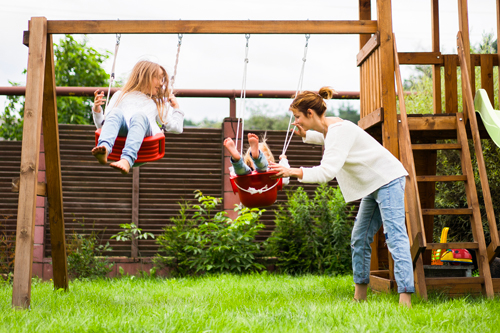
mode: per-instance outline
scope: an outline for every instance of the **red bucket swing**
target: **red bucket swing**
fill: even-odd
[[[247,175],[231,175],[230,180],[232,187],[234,193],[239,195],[239,199],[243,205],[249,208],[256,208],[270,206],[274,204],[277,199],[278,191],[282,190],[283,182],[282,178],[272,179],[271,177],[278,173],[273,170],[261,173],[254,171]],[[246,83],[246,78],[248,59],[248,42],[251,35],[245,34],[246,41],[244,67],[243,84],[240,97],[241,101],[240,112],[242,118],[238,118],[238,125],[236,135],[236,145],[238,142],[238,138],[240,119],[242,123],[241,155],[243,153],[244,112],[245,111]],[[306,33],[306,42],[304,51],[303,62],[298,85],[296,95],[302,87],[303,78],[306,59],[308,46],[308,42],[310,35]],[[293,136],[292,133],[289,138],[290,127],[293,114],[292,114],[289,121],[287,133],[282,153],[284,155]]]
[[[163,133],[159,133],[153,136],[145,137],[138,152],[137,158],[135,161],[134,166],[139,166],[145,163],[158,160],[164,157],[165,153],[165,136]],[[122,151],[125,145],[126,137],[118,136],[115,141],[112,151],[108,156],[108,160],[119,161],[121,158]],[[114,58],[106,102],[106,110],[109,102],[110,89],[115,76],[114,72],[115,68],[116,58],[120,42],[121,34],[117,34],[116,39]],[[179,54],[182,41],[182,34],[178,34],[178,40],[176,62],[174,68],[174,73],[171,79],[171,89],[173,90],[177,68]],[[100,128],[95,131],[95,144],[97,147],[102,128]],[[170,105],[167,102],[167,114]]]

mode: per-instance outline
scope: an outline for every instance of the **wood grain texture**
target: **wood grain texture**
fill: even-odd
[[[378,32],[372,36],[362,48],[357,55],[357,66],[359,67],[380,45],[380,38]]]
[[[371,19],[371,0],[359,0],[359,20],[362,21],[370,21]],[[370,34],[360,34],[359,38],[360,44],[359,48],[362,49],[365,44],[367,43],[370,38]]]

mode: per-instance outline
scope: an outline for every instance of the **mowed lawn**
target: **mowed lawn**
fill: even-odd
[[[191,278],[148,279],[125,277],[120,279],[70,282],[70,292],[54,291],[51,283],[33,282],[31,310],[20,311],[11,309],[12,285],[0,285],[0,332],[7,332],[500,332],[500,299],[489,300],[482,297],[465,297],[451,300],[440,294],[431,294],[427,302],[413,298],[413,309],[408,309],[397,305],[398,295],[369,293],[368,303],[351,303],[354,287],[351,276],[332,277],[324,276],[307,276],[293,277],[284,275],[257,274],[240,276],[226,275]]]

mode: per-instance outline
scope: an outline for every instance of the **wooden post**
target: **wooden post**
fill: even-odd
[[[43,96],[47,34],[47,19],[42,17],[35,17],[30,22],[30,45],[29,49],[23,134],[20,176],[18,212],[17,219],[16,242],[12,306],[15,308],[29,308],[31,299],[31,284],[36,207],[36,193],[38,172]]]
[[[223,168],[222,179],[223,206],[224,211],[226,211],[231,219],[235,219],[237,217],[237,213],[234,210],[234,205],[240,203],[239,196],[233,193],[232,187],[229,178],[229,169],[227,169],[231,166],[230,159],[230,155],[224,147],[225,146],[221,145],[222,152],[222,164]],[[238,118],[225,118],[222,124],[222,134],[221,143],[225,138],[230,137],[235,141],[237,126]],[[240,132],[237,136],[241,139],[242,132],[241,123],[240,126]]]
[[[496,7],[497,27],[497,54],[499,62],[499,64],[498,68],[500,69],[500,57],[500,53],[498,49],[498,41],[500,38],[500,0],[496,0]],[[492,104],[494,108],[495,109],[496,109],[500,108],[500,88],[498,92],[499,100],[499,106],[495,107],[494,103],[494,99],[492,99]],[[499,78],[500,80],[500,70],[498,71]]]
[[[359,0],[359,20],[371,20],[371,0]],[[370,34],[361,34],[359,35],[360,45],[360,49],[365,45],[367,41],[371,38]]]
[[[470,49],[469,29],[468,18],[468,11],[467,0],[458,0],[459,29],[462,35],[462,40],[464,49],[465,59],[467,65],[469,77],[469,82],[472,89],[472,96],[474,99],[475,93],[475,73],[474,67],[471,66]],[[461,76],[462,86],[462,94],[464,94],[465,88],[465,76],[462,72]],[[469,114],[467,110],[466,112],[467,107],[466,103],[463,103],[463,111],[466,122]]]
[[[140,168],[136,167],[132,168],[133,176],[133,180],[132,203],[132,222],[139,228],[139,197],[140,185]],[[131,250],[131,254],[132,258],[138,258],[138,239],[134,236],[132,239]]]
[[[57,110],[55,77],[52,35],[48,35],[47,39],[45,69],[45,75],[43,97],[43,124],[45,156],[49,220],[50,225],[54,288],[58,289],[62,288],[68,290],[68,279],[64,221],[62,183],[60,151]]]
[[[439,0],[431,0],[431,12],[432,47],[432,52],[440,52],[440,46],[439,23]],[[433,113],[436,114],[442,113],[441,98],[441,65],[437,64],[433,66]]]

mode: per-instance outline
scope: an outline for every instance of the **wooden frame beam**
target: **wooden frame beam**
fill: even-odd
[[[359,0],[359,20],[371,20],[371,0]],[[363,34],[359,36],[360,45],[360,49],[362,49],[365,44],[367,43],[371,36]]]
[[[36,206],[37,184],[39,160],[42,110],[43,104],[43,92],[45,71],[47,32],[47,18],[33,18],[30,22],[30,46],[28,60],[25,107],[20,174],[19,201],[18,206],[14,276],[12,304],[13,308],[29,308],[31,299],[31,285]]]
[[[307,34],[374,34],[377,30],[377,21],[368,20],[350,21],[340,21],[297,20],[291,21],[221,20],[118,20],[76,20],[72,21],[64,20],[52,20],[47,22],[47,34],[113,34],[117,33],[126,34],[175,34],[179,33],[188,34]]]

